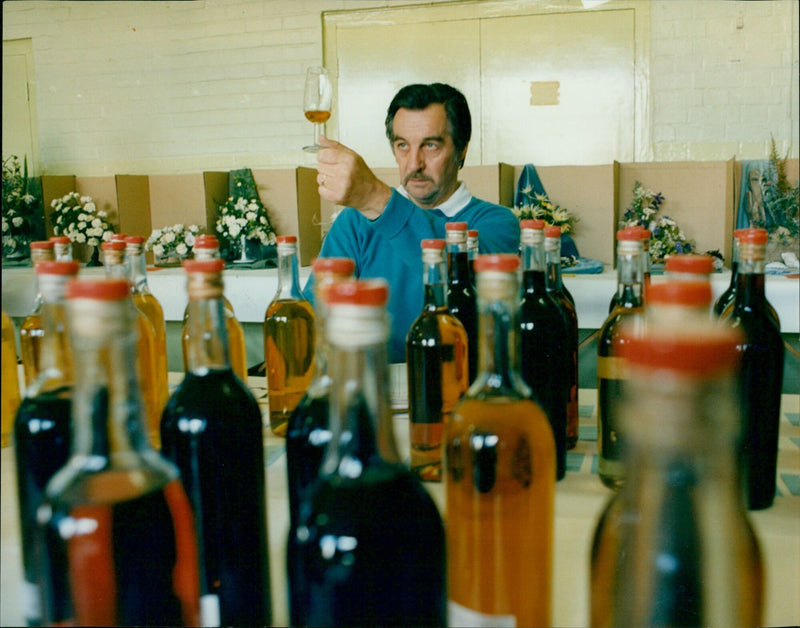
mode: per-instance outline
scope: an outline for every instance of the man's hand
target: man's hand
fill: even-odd
[[[317,153],[318,176],[317,180],[320,197],[337,204],[352,207],[360,211],[369,219],[375,219],[381,215],[391,196],[391,188],[377,178],[359,155],[342,144],[321,136],[319,143],[322,147]]]

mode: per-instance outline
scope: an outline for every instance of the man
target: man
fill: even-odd
[[[510,209],[475,198],[458,179],[458,170],[463,166],[471,134],[471,118],[466,99],[458,90],[444,83],[407,85],[399,91],[389,106],[386,119],[386,134],[398,165],[402,185],[393,189],[377,178],[359,155],[342,144],[323,138],[317,156],[319,193],[322,198],[345,207],[336,218],[322,245],[321,257],[348,257],[355,260],[357,278],[386,278],[390,287],[388,310],[393,318],[388,355],[391,362],[405,362],[405,340],[409,328],[422,309],[423,295],[421,240],[429,238],[445,238],[445,223],[461,220],[480,232],[480,252],[518,252],[519,222]],[[309,299],[313,293],[313,275],[303,291]]]

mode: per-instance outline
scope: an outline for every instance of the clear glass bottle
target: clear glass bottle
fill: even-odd
[[[640,262],[642,266],[642,283],[643,287],[642,296],[642,302],[646,302],[646,291],[651,281],[651,265],[649,253],[649,243],[651,235],[650,231],[639,225],[634,225],[623,228],[622,231],[629,232],[637,235],[642,243],[642,253],[640,257]],[[618,302],[619,293],[615,292],[611,299],[609,306],[609,313],[611,313]]]
[[[189,335],[188,370],[166,405],[161,420],[162,454],[178,467],[184,489],[192,505],[199,550],[201,617],[203,626],[234,625],[271,625],[271,616],[263,426],[259,405],[247,386],[233,372],[229,363],[225,306],[222,298],[224,261],[218,260],[184,260],[189,301],[187,325]]]
[[[296,236],[283,235],[277,237],[278,276],[279,282],[277,291],[266,311],[264,325],[264,350],[269,403],[269,413],[270,427],[276,436],[285,436],[289,417],[307,390],[314,373],[314,314],[312,306],[300,292]]]
[[[156,345],[155,330],[149,318],[136,306],[131,297],[129,301],[131,308],[136,312],[137,342],[136,367],[138,371],[141,390],[145,410],[146,424],[151,442],[154,446],[160,441],[159,426],[163,407],[160,402],[160,386],[155,365]],[[130,286],[130,274],[125,258],[125,242],[117,238],[101,244],[105,272],[107,277],[127,280]]]
[[[41,370],[35,381],[26,389],[24,398],[19,406],[14,423],[14,441],[24,583],[20,592],[21,605],[28,625],[40,625],[42,620],[40,581],[42,576],[38,567],[36,537],[38,507],[42,500],[47,483],[69,458],[72,438],[71,404],[74,372],[71,348],[67,334],[64,300],[67,282],[78,274],[79,266],[77,262],[46,261],[38,263],[35,269],[42,299],[41,317],[44,333],[41,346],[40,361]],[[60,599],[53,608],[69,608],[68,600]]]
[[[20,355],[23,366],[24,380],[24,387],[30,386],[39,374],[39,358],[43,336],[43,331],[40,313],[42,302],[42,297],[37,286],[35,300],[30,312],[24,320],[20,328]],[[41,261],[51,261],[55,260],[54,251],[54,244],[50,241],[35,241],[30,243],[31,260],[34,267]]]
[[[552,581],[556,448],[549,421],[541,407],[530,398],[531,393],[520,372],[518,255],[481,255],[476,261],[479,308],[479,374],[455,409],[446,430],[446,499],[448,554],[449,620],[450,626],[550,626]]]
[[[738,276],[735,297],[730,317],[725,319],[727,323],[743,332],[744,340],[738,347],[741,354],[741,367],[739,373],[740,401],[745,431],[741,443],[747,504],[750,509],[763,509],[771,506],[775,497],[779,426],[785,350],[779,327],[771,316],[765,294],[765,253],[768,233],[762,229],[751,229],[740,235]]]
[[[579,418],[578,397],[578,356],[579,332],[577,312],[572,296],[563,284],[561,274],[561,231],[559,226],[546,226],[544,230],[545,235],[546,281],[547,292],[558,306],[566,323],[568,332],[565,350],[568,356],[568,367],[569,386],[567,406],[567,427],[566,448],[571,449],[576,446],[578,439]]]
[[[467,247],[467,222],[449,222],[445,224],[446,234],[446,247],[448,278],[447,283],[447,301],[449,310],[462,324],[467,334],[468,344],[468,359],[469,383],[473,381],[477,371],[477,304],[476,295],[470,275],[469,264],[469,255]]]
[[[629,321],[631,325],[642,325],[644,308],[643,297],[643,266],[642,261],[643,247],[641,237],[635,230],[625,229],[617,232],[617,265],[618,287],[616,304],[602,326],[599,334],[597,367],[598,385],[598,405],[597,410],[598,432],[598,473],[602,483],[611,488],[619,488],[624,482],[625,472],[621,457],[625,440],[618,424],[620,394],[628,375],[624,358],[620,354],[620,331],[623,323]]]
[[[66,624],[85,625],[199,625],[198,557],[191,506],[182,487],[177,469],[151,448],[146,435],[136,366],[136,312],[130,303],[130,287],[128,279],[70,281],[67,287],[67,320],[75,362],[75,383],[72,405],[74,429],[71,458],[49,483],[37,516],[45,549],[42,555],[47,583],[56,582],[69,591],[73,614]],[[45,622],[59,621],[49,614],[53,590],[45,588]]]
[[[558,304],[546,289],[546,270],[544,246],[544,221],[536,219],[520,220],[520,238],[522,257],[522,291],[519,311],[521,356],[521,374],[550,421],[556,445],[556,477],[559,481],[566,475],[567,426],[567,408],[572,377],[571,358],[569,351],[570,330]]]
[[[764,575],[758,543],[747,516],[739,477],[737,444],[741,431],[736,390],[737,345],[742,339],[730,330],[711,324],[709,317],[689,317],[674,325],[649,326],[646,336],[633,333],[622,344],[622,350],[631,367],[631,376],[626,385],[622,418],[628,445],[625,454],[628,470],[625,486],[609,501],[599,520],[593,540],[591,555],[591,626],[762,626]]]
[[[328,258],[318,257],[313,263],[315,302],[315,373],[307,391],[290,416],[286,433],[287,476],[291,526],[296,527],[298,523],[301,498],[318,475],[325,449],[331,437],[328,421],[331,378],[328,372],[328,352],[324,329],[327,312],[327,292],[332,284],[352,278],[356,263],[351,258]]]
[[[223,301],[226,307],[226,320],[231,367],[244,383],[248,383],[248,372],[244,331],[242,326],[235,315],[233,307],[229,300],[223,294]],[[219,259],[219,244],[217,239],[214,235],[201,234],[196,236],[193,248],[194,260]],[[188,303],[183,318],[183,325],[181,338],[184,370],[187,371],[188,330],[186,323],[188,312]]]
[[[406,352],[410,441],[410,467],[423,481],[441,481],[444,434],[445,427],[453,408],[468,387],[468,375],[467,334],[462,324],[449,310],[447,302],[447,273],[444,255],[445,241],[441,239],[426,239],[421,241],[423,270],[423,309],[409,329],[406,341]]]
[[[331,379],[329,424],[332,434],[318,479],[301,505],[301,523],[289,539],[288,560],[292,625],[331,626],[360,625],[446,626],[446,575],[444,526],[434,501],[413,473],[400,461],[395,445],[389,395],[387,347],[389,325],[386,314],[388,287],[384,280],[338,282],[328,290],[329,313],[326,324]]]
[[[125,253],[131,285],[131,292],[134,305],[147,317],[154,329],[154,366],[157,385],[158,408],[160,412],[164,407],[169,397],[166,332],[166,326],[162,306],[150,290],[147,280],[146,262],[144,247],[145,239],[140,236],[127,236],[124,241],[126,246]],[[154,441],[154,445],[158,448],[158,441]]]
[[[54,256],[56,261],[73,261],[73,256],[72,243],[69,237],[65,236],[51,236],[50,240],[54,245]]]
[[[10,445],[14,419],[21,399],[19,382],[14,324],[3,309],[2,316],[2,393],[0,397],[0,406],[2,410],[2,447],[4,448]]]

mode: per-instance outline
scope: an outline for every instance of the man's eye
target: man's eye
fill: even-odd
[[[428,142],[425,146],[427,150],[438,150],[439,146],[439,144],[435,142]]]
[[[403,142],[398,142],[396,143],[395,144],[395,150],[404,150],[407,148],[407,144]]]

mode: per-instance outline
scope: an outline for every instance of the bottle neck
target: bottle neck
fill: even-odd
[[[75,382],[72,406],[74,426],[73,455],[86,457],[86,465],[95,471],[111,468],[130,468],[139,466],[140,454],[151,451],[142,424],[143,409],[136,367],[136,330],[133,310],[128,301],[101,301],[90,299],[75,299],[70,302],[69,319],[75,367]]]
[[[187,371],[197,375],[204,375],[213,370],[223,370],[230,367],[225,304],[221,298],[190,299],[187,308],[187,317],[186,324],[188,341],[187,346],[186,359]]]
[[[104,254],[104,268],[106,276],[110,278],[123,279],[130,279],[130,274],[124,259],[123,255],[115,251],[106,251]]]
[[[519,326],[519,286],[516,273],[490,272],[478,273],[478,373],[474,382],[479,382],[482,389],[518,397],[530,395],[530,391],[520,375],[520,363],[518,330]]]
[[[438,256],[424,261],[423,272],[424,295],[423,300],[423,309],[428,310],[434,310],[447,307],[447,272],[445,263],[442,257]]]
[[[278,244],[278,277],[279,281],[277,299],[301,299],[302,297],[299,287],[299,271],[296,250],[295,246],[287,246]]]
[[[447,275],[449,283],[467,284],[469,280],[469,256],[465,242],[448,242],[446,250],[447,256]]]
[[[642,306],[643,283],[643,274],[644,270],[641,250],[635,251],[629,251],[623,250],[618,253],[617,264],[618,287],[617,294],[617,304],[622,307],[631,308]]]
[[[541,242],[534,240],[531,240],[522,242],[522,266],[523,272],[530,271],[545,272],[545,262],[544,249]]]
[[[546,239],[545,254],[547,281],[547,291],[560,291],[562,288],[561,263],[560,246],[560,241],[556,239],[554,243],[550,243],[550,238]]]
[[[329,348],[329,370],[331,377],[329,409],[329,424],[332,435],[321,469],[322,475],[337,475],[347,479],[355,479],[361,476],[364,468],[381,462],[400,463],[394,438],[388,381],[387,326],[385,314],[381,318],[361,319],[337,315],[337,311],[330,311],[326,326]]]
[[[26,396],[31,397],[46,391],[72,385],[74,374],[73,357],[66,329],[66,316],[63,298],[45,297],[40,312],[43,334],[40,355],[40,362],[39,375],[26,392]]]
[[[735,302],[735,307],[744,308],[763,308],[765,303],[765,244],[742,243],[739,247],[739,253]]]
[[[133,292],[141,294],[148,294],[150,292],[147,280],[146,267],[146,260],[143,252],[139,246],[137,249],[127,248],[127,258],[130,269],[130,279]]]

